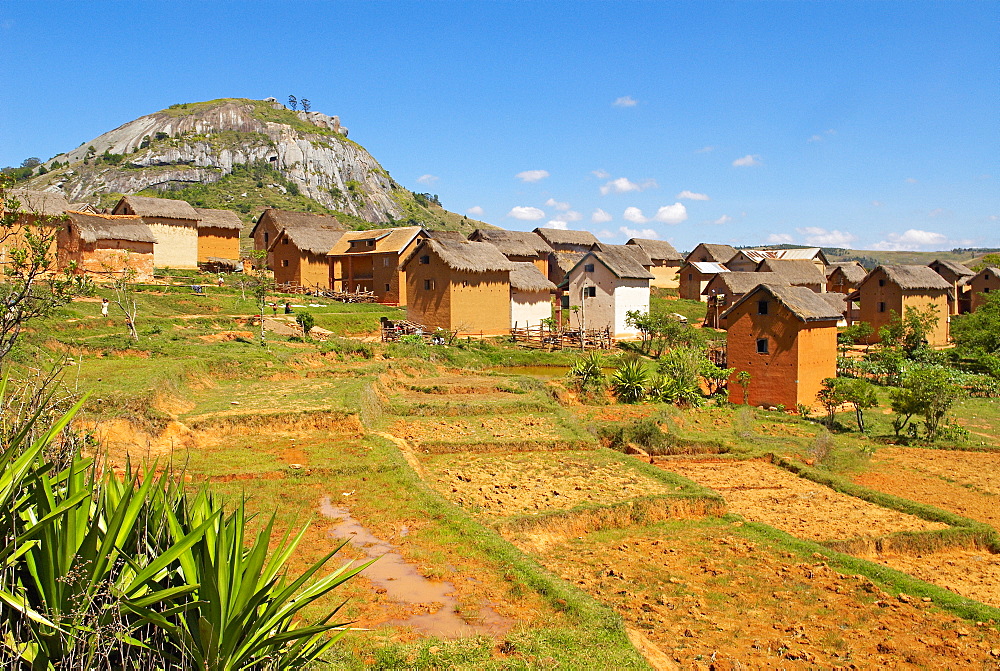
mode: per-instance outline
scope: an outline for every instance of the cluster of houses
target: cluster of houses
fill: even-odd
[[[60,193],[20,190],[11,194],[19,201],[24,225],[58,226],[50,251],[58,270],[67,269],[98,276],[119,274],[127,267],[135,271],[137,280],[152,279],[154,268],[196,269],[207,264],[216,263],[235,267],[240,258],[240,236],[243,224],[234,212],[216,209],[196,208],[184,201],[126,195],[108,212],[100,212],[87,203],[69,203]],[[0,264],[6,263],[11,248],[21,241],[11,237],[0,243]]]
[[[727,330],[727,365],[751,374],[745,397],[749,404],[792,407],[814,404],[823,379],[836,376],[837,327],[866,321],[874,328],[869,342],[878,342],[880,328],[909,307],[934,311],[940,316],[927,341],[932,348],[947,344],[949,317],[979,308],[988,293],[1000,290],[1000,268],[988,267],[977,273],[956,262],[937,260],[928,265],[883,265],[869,271],[856,262],[830,263],[820,248],[738,250],[728,245],[701,243],[684,258],[668,242],[633,238],[623,245],[603,244],[590,232],[543,228],[528,232],[480,228],[466,238],[455,232],[428,231],[418,226],[349,231],[334,216],[266,209],[249,232],[254,248],[264,252],[277,284],[319,292],[367,293],[380,303],[406,306],[408,320],[432,329],[497,336],[553,322],[563,324],[568,310],[579,329],[603,330],[618,340],[639,335],[626,318],[630,311],[649,312],[650,287],[678,288],[679,297],[707,302],[705,326]],[[143,279],[152,277],[153,267],[190,268],[239,263],[242,223],[234,212],[193,207],[184,201],[126,195],[107,213],[85,204],[71,204],[55,192],[16,192],[29,224],[40,217],[61,217],[60,228],[52,250],[59,267],[100,275],[120,273],[127,263]],[[732,401],[741,403],[745,396],[735,377],[730,384]],[[0,244],[0,264],[5,263],[12,239]]]
[[[737,250],[727,245],[699,244],[686,258],[679,272],[679,296],[708,303],[705,325],[727,330],[727,365],[750,374],[745,400],[752,405],[796,407],[800,404],[812,406],[825,378],[836,376],[837,327],[865,321],[874,328],[868,344],[880,341],[879,329],[910,308],[937,313],[938,321],[927,337],[928,346],[939,347],[948,344],[950,316],[978,309],[989,292],[1000,290],[1000,269],[987,267],[977,273],[961,264],[938,259],[927,265],[883,265],[869,271],[856,262],[829,263],[820,248],[763,250]],[[743,403],[743,391],[735,377],[730,382],[731,400]]]

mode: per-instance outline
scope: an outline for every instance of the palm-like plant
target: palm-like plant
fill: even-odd
[[[613,373],[611,383],[615,394],[620,401],[626,403],[636,403],[642,401],[646,395],[646,386],[649,379],[649,373],[643,361],[637,358],[631,358],[623,361]]]

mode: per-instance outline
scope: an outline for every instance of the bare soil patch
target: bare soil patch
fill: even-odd
[[[520,416],[516,418],[504,417],[459,418],[420,420],[411,419],[397,421],[390,428],[390,433],[409,442],[417,448],[424,442],[473,442],[487,440],[518,440],[522,441],[539,440],[553,440],[560,438],[553,419],[546,417]]]
[[[1000,483],[995,475],[1000,469],[1000,454],[992,453],[932,450],[917,448],[880,448],[872,460],[868,471],[854,476],[854,481],[867,487],[938,507],[990,525],[1000,531]]]
[[[741,515],[749,520],[765,523],[800,538],[818,541],[840,540],[863,537],[877,537],[904,531],[925,531],[945,529],[947,525],[926,521],[914,516],[887,509],[851,496],[839,493],[767,463],[758,461],[722,461],[675,459],[657,459],[656,464],[662,468],[675,472],[718,492],[726,499],[730,511]]]
[[[889,554],[866,558],[873,561],[912,575],[927,582],[943,587],[963,596],[992,606],[1000,607],[1000,556],[992,554],[984,550],[950,550],[950,551],[913,556]]]
[[[864,577],[843,575],[826,565],[820,557],[805,561],[768,545],[748,540],[736,525],[691,525],[671,523],[640,530],[598,532],[552,546],[541,560],[551,570],[618,610],[629,628],[636,629],[681,668],[741,669],[746,668],[985,668],[996,669],[1000,652],[1000,633],[991,627],[974,627],[916,598],[893,598]]]
[[[462,454],[460,458],[440,456],[425,459],[426,481],[450,500],[491,521],[517,515],[569,509],[581,504],[614,502],[635,497],[670,493],[672,489],[619,463],[601,463],[589,452],[539,453],[538,452],[490,455]]]

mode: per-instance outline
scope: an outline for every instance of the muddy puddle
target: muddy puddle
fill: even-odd
[[[394,545],[375,536],[351,516],[347,508],[334,505],[328,496],[320,500],[319,513],[336,521],[329,533],[334,538],[347,539],[370,559],[379,558],[361,573],[378,588],[385,590],[385,597],[399,603],[414,606],[422,611],[406,618],[387,621],[385,625],[412,628],[428,635],[448,639],[477,635],[501,635],[510,630],[515,622],[500,615],[488,604],[480,605],[478,616],[462,618],[456,611],[461,607],[454,595],[455,587],[451,582],[431,580],[421,575],[413,564],[406,562]]]

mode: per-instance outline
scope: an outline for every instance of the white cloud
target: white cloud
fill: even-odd
[[[872,249],[887,251],[898,251],[915,250],[921,247],[942,246],[947,242],[947,237],[939,233],[914,229],[909,229],[901,234],[897,233],[889,233],[884,240],[872,245]]]
[[[1000,215],[991,215],[987,218],[991,221],[996,221],[1000,220]]]
[[[857,239],[855,235],[849,232],[836,230],[829,230],[818,227],[805,227],[803,228],[796,228],[797,232],[805,238],[807,244],[818,246],[825,246],[851,248],[852,243]]]
[[[939,217],[943,215],[947,214],[947,210],[940,208],[936,208],[928,213],[930,217]]]
[[[808,138],[807,142],[811,143],[823,141],[823,136],[814,134]]]
[[[524,182],[529,183],[537,182],[550,176],[549,172],[545,170],[527,170],[519,173],[514,176]]]
[[[624,193],[636,191],[642,191],[651,188],[655,188],[657,185],[656,180],[648,179],[640,183],[633,182],[624,177],[621,177],[610,181],[600,187],[600,194],[605,195],[612,193]]]
[[[640,224],[648,223],[648,218],[643,215],[642,210],[637,207],[631,206],[626,208],[623,214],[624,219],[633,223]]]
[[[709,153],[715,150],[715,146],[705,146],[695,151],[695,153]]]
[[[613,103],[613,106],[620,107],[633,107],[637,105],[638,101],[629,96],[618,97]]]
[[[914,178],[910,177],[911,178],[906,178],[904,181],[909,184],[914,184],[918,183],[918,180]]]
[[[732,162],[733,167],[749,167],[761,165],[761,159],[759,155],[751,155],[749,154],[745,156],[737,159]]]
[[[717,219],[710,221],[710,223],[718,225],[723,225],[732,222],[733,218],[728,215],[724,214]]]
[[[709,201],[710,199],[708,195],[702,193],[698,193],[687,190],[683,190],[675,196],[678,200],[685,199],[700,201]]]
[[[426,185],[432,185],[440,179],[440,177],[429,174],[425,174],[415,179],[418,183]]]
[[[474,206],[466,210],[466,214],[476,216],[482,216],[484,213],[484,209],[479,206]]]
[[[874,200],[870,202],[873,207],[881,207],[885,204],[882,202],[877,200]]]
[[[600,208],[598,208],[592,213],[591,217],[591,221],[595,223],[605,223],[609,222],[613,220],[613,216],[609,213]]]
[[[564,230],[568,229],[567,222],[551,220],[545,224],[541,227],[546,228]]]
[[[658,239],[658,232],[652,229],[634,229],[624,226],[619,229],[624,237],[631,239],[632,238],[649,239]]]
[[[681,202],[677,202],[672,205],[660,207],[654,217],[657,221],[668,224],[678,224],[688,219],[688,214],[685,206]]]
[[[607,179],[611,177],[611,174],[606,171],[602,170],[594,170],[590,173],[599,179]]]
[[[521,220],[530,221],[540,220],[545,217],[544,211],[538,208],[527,206],[514,206],[507,214],[506,216]]]
[[[595,234],[600,240],[605,241],[616,238],[618,234],[612,231],[606,229],[602,229],[602,230]]]
[[[789,244],[793,242],[792,236],[788,234],[777,234],[773,233],[768,236],[767,241],[770,244]]]
[[[571,206],[568,202],[557,202],[554,198],[550,198],[545,202],[545,206],[552,207],[557,210],[562,211],[569,210]]]
[[[570,210],[559,214],[554,217],[555,220],[567,222],[571,222],[578,221],[582,219],[582,214],[576,211]]]

